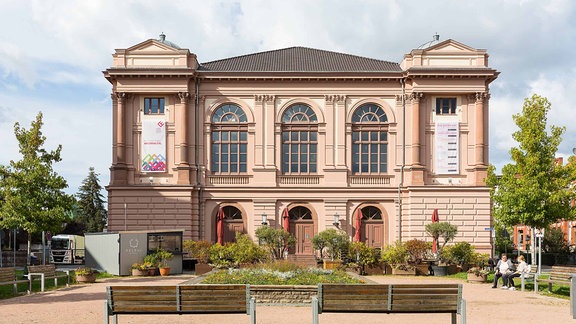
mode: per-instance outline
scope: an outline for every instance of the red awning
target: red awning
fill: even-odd
[[[356,233],[355,231],[354,241],[356,242],[360,242],[361,238],[361,229],[362,221],[361,223],[362,217],[362,213],[360,208],[357,208],[355,212],[354,218]]]
[[[217,220],[217,241],[219,244],[223,244],[223,227],[224,213],[222,208],[220,207],[219,207],[216,218]]]
[[[284,229],[288,232],[289,232],[290,226],[290,219],[288,211],[288,208],[285,208],[283,212],[283,217],[282,215],[283,220],[282,225],[283,223],[283,229]]]
[[[438,209],[434,209],[432,215],[432,223],[439,222]],[[437,253],[437,244],[436,239],[433,239],[432,250],[433,253]]]

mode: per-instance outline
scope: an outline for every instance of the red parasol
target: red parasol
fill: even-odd
[[[222,208],[220,207],[219,207],[216,218],[217,220],[217,242],[221,244],[223,244],[223,227],[224,213]]]
[[[354,241],[356,242],[360,242],[361,238],[361,224],[362,216],[361,209],[359,208],[357,208],[355,212],[355,216],[354,217],[356,232],[355,231]]]
[[[434,209],[432,215],[432,222],[434,223],[439,222],[438,209]],[[433,253],[437,253],[437,244],[436,239],[433,239],[432,250]]]
[[[283,228],[288,232],[289,232],[290,224],[290,219],[288,211],[288,208],[285,208],[283,212],[283,217],[282,215],[283,221]]]

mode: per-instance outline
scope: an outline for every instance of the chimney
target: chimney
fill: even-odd
[[[164,43],[165,41],[166,35],[162,32],[159,36],[159,40]]]

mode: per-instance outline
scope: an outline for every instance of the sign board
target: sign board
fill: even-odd
[[[459,123],[456,121],[436,121],[435,142],[435,168],[436,174],[459,174]]]

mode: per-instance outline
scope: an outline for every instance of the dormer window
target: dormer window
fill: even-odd
[[[165,102],[164,98],[154,98],[146,97],[148,98],[144,98],[144,114],[147,115],[159,115],[164,114]]]
[[[436,114],[439,115],[452,115],[456,114],[456,98],[436,98]]]

